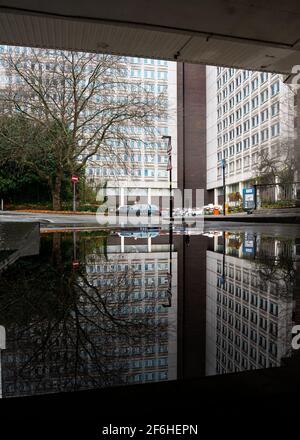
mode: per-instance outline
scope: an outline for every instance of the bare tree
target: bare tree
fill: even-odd
[[[3,111],[9,116],[18,115],[33,124],[38,133],[38,141],[26,142],[27,148],[24,152],[24,145],[14,141],[13,133],[8,133],[0,128],[0,133],[10,145],[10,153],[35,169],[38,174],[47,181],[51,190],[54,209],[61,209],[61,186],[63,175],[78,173],[84,174],[84,169],[96,154],[102,156],[102,161],[112,168],[118,169],[130,167],[130,140],[142,136],[135,133],[135,127],[141,127],[148,137],[154,138],[156,123],[162,115],[166,115],[167,103],[165,94],[156,94],[145,89],[140,80],[128,80],[127,64],[123,58],[109,55],[29,49],[27,53],[2,55],[9,83],[1,92]],[[41,158],[41,162],[51,159],[54,169],[51,175],[32,159],[37,156]]]

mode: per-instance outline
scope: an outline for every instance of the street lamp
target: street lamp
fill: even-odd
[[[165,135],[161,138],[168,140],[168,147],[167,151],[168,155],[168,160],[167,171],[169,171],[169,195],[170,193],[169,200],[170,204],[169,207],[169,211],[170,221],[172,222],[174,221],[173,214],[173,207],[172,188],[172,151],[171,136]]]
[[[226,160],[224,159],[223,158],[221,162],[223,173],[223,213],[224,217],[226,214],[226,208],[225,210],[226,202],[226,187],[225,176]]]

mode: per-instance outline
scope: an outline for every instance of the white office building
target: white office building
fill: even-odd
[[[158,197],[169,196],[169,173],[167,169],[168,161],[168,142],[162,139],[162,136],[171,136],[172,150],[172,180],[173,188],[177,188],[177,64],[173,62],[159,60],[127,57],[126,62],[127,82],[134,84],[139,84],[142,88],[155,95],[159,94],[166,98],[167,108],[167,116],[163,116],[158,120],[153,120],[153,126],[147,127],[130,126],[128,135],[131,139],[129,152],[124,150],[124,160],[128,165],[117,170],[110,166],[110,157],[103,157],[96,155],[91,158],[87,171],[89,180],[97,183],[107,181],[106,195],[118,197],[118,203],[122,205],[128,200],[141,196],[145,203],[156,202]],[[112,141],[112,148],[118,148],[117,141]],[[151,133],[150,137],[148,132],[149,127]]]
[[[292,89],[284,83],[281,75],[228,68],[207,66],[206,71],[207,89],[207,189],[214,192],[214,203],[219,203],[223,195],[223,158],[225,161],[226,201],[229,194],[238,192],[242,195],[243,188],[247,188],[251,181],[255,180],[257,171],[255,170],[259,156],[260,150],[268,151],[270,156],[277,155],[277,151],[282,143],[294,143],[294,94]]]

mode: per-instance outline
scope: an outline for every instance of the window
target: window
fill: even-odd
[[[268,77],[268,73],[266,72],[261,72],[260,77],[261,83],[265,83],[263,82],[267,81]]]
[[[252,109],[254,109],[258,106],[259,102],[258,96],[255,96],[251,101]]]
[[[242,93],[240,92],[239,91],[236,95],[236,103],[239,103],[242,99]]]
[[[160,69],[157,73],[157,79],[162,80],[160,79],[167,80],[168,78],[168,71],[160,71]]]
[[[271,136],[274,137],[279,135],[280,131],[280,125],[281,124],[277,123],[271,126]]]
[[[261,142],[262,142],[266,141],[269,137],[269,131],[267,127],[266,129],[262,130],[261,133]]]
[[[137,69],[133,68],[131,70],[130,76],[131,74],[131,77],[141,77],[141,69]]]
[[[243,107],[243,111],[244,115],[248,114],[250,110],[250,105],[248,101],[247,103],[245,103]]]
[[[245,80],[249,78],[249,71],[248,70],[244,70],[243,73],[243,79]]]
[[[269,116],[269,112],[268,109],[265,109],[265,110],[261,112],[261,121],[262,123],[266,121],[267,120]]]
[[[144,73],[144,77],[147,78],[154,79],[154,70],[151,70],[145,69]]]
[[[236,84],[237,88],[241,83],[242,81],[242,77],[240,73],[236,78]]]
[[[238,142],[236,145],[236,153],[238,153],[242,151],[242,142]]]
[[[265,89],[265,90],[261,92],[260,97],[261,103],[263,103],[267,101],[268,97],[268,89]]]
[[[270,303],[270,307],[269,305],[270,313],[273,314],[274,316],[278,316],[278,305],[271,302]]]
[[[279,105],[280,106],[279,102],[275,102],[271,107],[271,115],[272,117],[278,114],[279,114],[279,107],[280,109]]]
[[[258,153],[254,153],[253,155],[252,153],[252,165],[256,165],[258,161]]]
[[[250,159],[249,156],[245,156],[244,159],[244,168],[249,167],[250,163]]]
[[[236,162],[236,168],[237,172],[239,170],[241,170],[241,159],[238,159]]]
[[[248,138],[244,139],[243,144],[243,146],[244,150],[248,149],[250,146],[250,140],[251,139]]]
[[[232,146],[229,147],[229,155],[232,156],[233,156],[235,152],[235,148],[233,144]]]
[[[252,91],[256,90],[258,86],[258,78],[256,78],[252,80],[251,83]]]
[[[247,132],[250,128],[250,121],[248,118],[243,124],[244,133],[245,132]]]
[[[258,125],[259,121],[259,117],[260,116],[256,115],[252,117],[252,127],[256,127]]]
[[[258,133],[254,133],[256,134],[252,135],[252,146],[257,145],[259,141],[259,137]]]
[[[279,92],[279,87],[280,89],[279,82],[280,81],[277,81],[271,85],[271,96],[273,96]]]
[[[240,125],[239,124],[236,128],[236,136],[240,136],[242,132],[242,126]]]
[[[234,90],[234,81],[231,81],[229,84],[229,93],[232,93]]]
[[[236,110],[236,118],[237,120],[241,118],[242,114],[242,109],[240,108]]]
[[[248,96],[249,96],[250,90],[250,88],[248,84],[245,88],[244,86],[243,92],[244,98]]]

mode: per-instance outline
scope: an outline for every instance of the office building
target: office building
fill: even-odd
[[[292,88],[284,83],[281,75],[262,72],[207,66],[206,70],[207,112],[207,189],[213,199],[214,203],[223,203],[223,168],[225,164],[226,196],[226,201],[230,201],[230,195],[238,193],[242,196],[242,190],[254,182],[257,176],[257,166],[261,156],[261,151],[268,152],[269,157],[279,157],[283,145],[289,145],[293,150],[295,138],[295,94]]]

